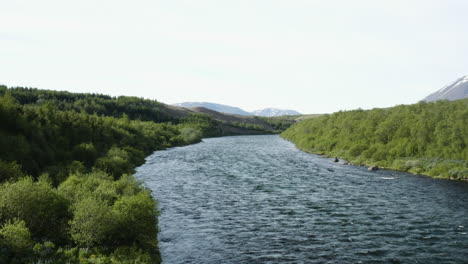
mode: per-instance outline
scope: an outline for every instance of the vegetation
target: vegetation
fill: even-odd
[[[454,101],[439,101],[431,103],[422,102],[414,105],[402,105],[387,109],[359,110],[340,112],[302,121],[282,133],[282,137],[294,142],[298,147],[306,151],[344,158],[354,164],[369,165],[426,175],[438,178],[444,178],[468,180],[468,99]]]
[[[271,125],[275,130],[275,132],[281,133],[297,122],[296,120],[299,116],[278,116],[276,117],[256,117]]]
[[[224,135],[226,125],[203,114],[174,115],[167,108],[155,101],[129,97],[114,97],[92,94],[78,94],[23,88],[10,89],[0,85],[0,263],[160,263],[157,241],[157,207],[148,190],[133,178],[134,168],[142,164],[145,156],[156,150],[199,142],[201,138]]]
[[[20,105],[34,105],[39,106],[47,104],[52,105],[58,110],[63,111],[68,111],[83,112],[91,115],[95,114],[99,116],[107,116],[119,118],[123,116],[123,114],[127,115],[129,119],[134,120],[162,122],[177,121],[177,119],[160,103],[154,100],[142,99],[142,98],[122,96],[118,97],[112,97],[107,95],[97,94],[73,93],[62,91],[53,91],[19,87],[9,89],[5,86],[0,85],[0,95],[11,94]]]

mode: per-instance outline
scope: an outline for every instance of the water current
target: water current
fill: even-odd
[[[204,139],[202,143],[156,152],[147,158],[146,163],[137,169],[136,177],[151,189],[159,207],[159,244],[164,264],[192,263],[196,264],[239,263],[455,263],[468,263],[468,183],[436,179],[404,173],[382,170],[369,172],[365,167],[346,166],[296,149],[293,144],[273,135],[263,136],[242,136]]]

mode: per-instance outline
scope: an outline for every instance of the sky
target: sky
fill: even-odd
[[[54,90],[135,96],[158,100],[165,103],[194,102],[211,102],[240,107],[248,111],[270,107],[296,110],[307,114],[324,113],[361,108],[366,109],[414,103],[468,73],[468,0],[192,0],[82,0],[78,1],[56,0],[15,0],[0,2],[0,84]]]

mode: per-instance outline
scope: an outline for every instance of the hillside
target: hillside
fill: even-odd
[[[240,108],[226,105],[218,104],[206,102],[183,102],[185,103],[181,103],[173,104],[176,106],[188,108],[196,108],[200,107],[209,109],[222,113],[232,114],[239,115],[250,115],[252,114],[248,112],[241,109]]]
[[[459,179],[468,180],[468,99],[455,101],[439,101],[431,103],[422,102],[414,105],[404,105],[383,109],[345,111],[304,120],[292,126],[282,133],[282,137],[295,143],[297,147],[309,152],[344,158],[354,164],[376,166],[442,178]]]
[[[320,117],[321,116],[325,114],[310,114],[308,115],[301,115],[296,117],[295,120],[297,121],[301,121],[307,119]]]
[[[89,114],[96,114],[99,116],[108,116],[120,118],[124,115],[131,119],[146,121],[179,123],[184,119],[194,115],[206,115],[214,120],[214,121],[219,128],[217,133],[212,133],[206,136],[240,135],[247,134],[274,133],[276,129],[266,122],[255,117],[229,114],[214,111],[204,108],[188,108],[169,105],[153,100],[126,96],[114,97],[98,94],[73,93],[62,91],[53,91],[19,87],[7,89],[7,86],[0,86],[0,96],[5,94],[7,91],[22,105],[30,107],[35,107],[43,105],[47,103],[62,111],[75,111],[79,112],[83,111]]]
[[[431,94],[423,99],[423,101],[427,102],[431,102],[439,100],[450,100],[450,101],[468,98],[468,75],[458,79],[454,82],[447,85],[436,92]]]
[[[222,113],[238,115],[247,116],[275,117],[279,116],[296,115],[301,115],[301,113],[293,110],[272,108],[268,108],[257,110],[250,112],[245,111],[237,107],[219,104],[204,102],[187,102],[183,103],[173,104],[176,106],[183,107],[189,109],[204,108],[216,111]]]

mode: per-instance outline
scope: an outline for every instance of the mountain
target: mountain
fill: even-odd
[[[430,102],[440,100],[450,100],[450,101],[468,98],[468,75],[458,79],[454,82],[444,87],[438,91],[434,93],[431,94],[423,99],[423,101]]]
[[[253,115],[257,116],[272,117],[276,116],[295,115],[303,115],[297,111],[285,109],[269,108],[265,108],[267,109],[263,109],[257,110],[252,112]]]
[[[182,103],[178,103],[173,105],[175,106],[187,108],[204,108],[212,110],[223,113],[238,115],[248,116],[250,115],[268,117],[280,116],[289,115],[302,115],[298,112],[293,110],[286,110],[273,108],[269,108],[257,110],[252,112],[248,112],[236,107],[206,102],[186,102]]]
[[[219,104],[204,102],[186,102],[182,103],[174,104],[176,106],[188,108],[195,108],[200,107],[210,109],[218,112],[231,114],[242,115],[252,115],[252,114],[241,109],[237,107],[235,107]]]

